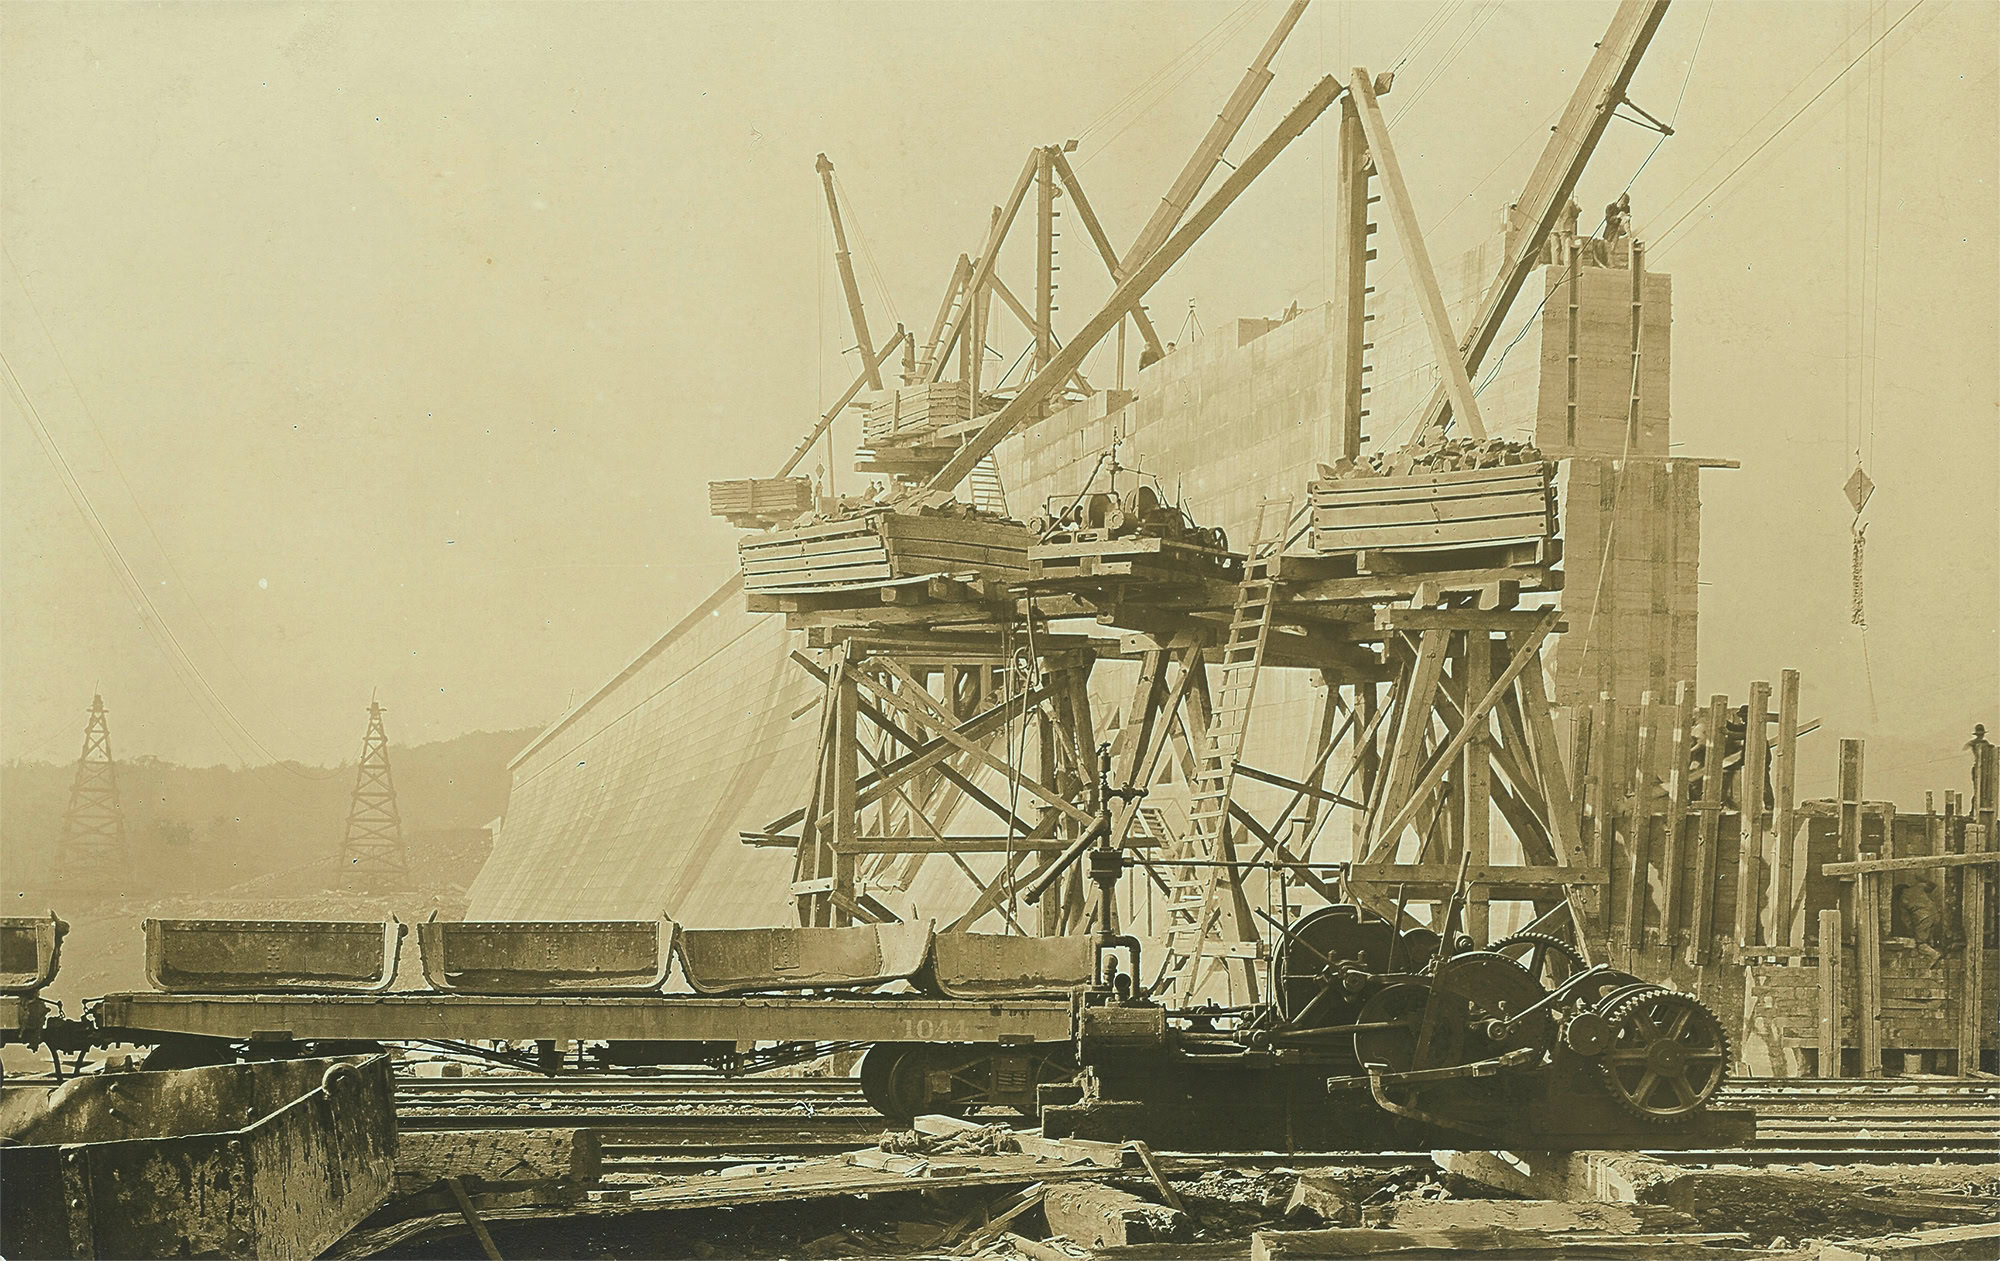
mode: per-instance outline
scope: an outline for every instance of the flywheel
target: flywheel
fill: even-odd
[[[1611,1029],[1610,1044],[1596,1063],[1615,1103],[1636,1118],[1653,1123],[1671,1123],[1698,1111],[1716,1092],[1726,1079],[1730,1057],[1729,1040],[1718,1018],[1694,997],[1655,986],[1622,993],[1602,1011]]]
[[[1294,923],[1279,944],[1275,962],[1277,1005],[1286,1022],[1294,1027],[1311,1028],[1347,1023],[1354,1019],[1359,996],[1348,993],[1343,983],[1343,971],[1380,972],[1386,967],[1396,935],[1389,922],[1352,905],[1338,904],[1318,909]]]

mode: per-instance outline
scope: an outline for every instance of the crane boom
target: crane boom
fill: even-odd
[[[1622,0],[1515,206],[1511,222],[1529,229],[1518,233],[1460,345],[1468,374],[1477,372],[1508,311],[1539,259],[1542,247],[1571,196],[1616,107],[1624,101],[1631,79],[1668,7],[1669,0]],[[1448,423],[1452,409],[1447,390],[1441,384],[1434,392],[1415,440]]]

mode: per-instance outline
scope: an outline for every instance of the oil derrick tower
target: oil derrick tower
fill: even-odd
[[[106,873],[118,865],[125,851],[125,829],[109,735],[108,716],[101,695],[94,695],[64,821],[59,862],[63,875]]]
[[[405,848],[380,704],[371,700],[368,724],[357,769],[357,777],[342,844],[342,863],[348,871],[402,874],[407,871]]]

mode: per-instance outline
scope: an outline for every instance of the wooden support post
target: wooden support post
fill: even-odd
[[[1383,831],[1384,836],[1393,838],[1414,812],[1417,800],[1432,790],[1449,768],[1474,731],[1488,723],[1491,712],[1527,667],[1539,660],[1538,649],[1560,618],[1560,609],[1549,609],[1529,628],[1510,637],[1511,659],[1477,702],[1465,710],[1465,723],[1437,755]],[[1425,631],[1425,640],[1437,632]]]
[[[1492,769],[1489,728],[1490,716],[1484,715],[1466,724],[1468,732],[1462,756],[1461,790],[1464,849],[1475,868],[1491,864],[1491,841],[1490,830]],[[1492,684],[1492,639],[1486,630],[1467,631],[1464,659],[1464,693],[1469,699],[1483,694]],[[1483,884],[1468,889],[1465,928],[1481,948],[1490,942],[1490,893]]]
[[[1630,745],[1624,738],[1621,713],[1608,692],[1600,692],[1593,709],[1591,775],[1589,793],[1591,862],[1612,869],[1616,829],[1615,814],[1619,777],[1618,755],[1621,749],[1629,753]],[[1605,910],[1607,924],[1614,918],[1612,908],[1608,904]]]
[[[1332,459],[1360,457],[1362,437],[1364,347],[1367,341],[1366,265],[1369,248],[1368,195],[1370,164],[1363,127],[1351,96],[1342,100],[1335,183],[1332,304],[1337,335],[1331,339],[1332,370],[1329,406],[1334,436]]]
[[[1599,751],[1593,747],[1597,734],[1597,706],[1579,707],[1575,712],[1572,731],[1572,770],[1574,778],[1577,833],[1587,856],[1597,853],[1591,808],[1592,795],[1598,771]]]
[[[1375,828],[1380,819],[1397,818],[1406,813],[1404,807],[1411,798],[1410,787],[1416,777],[1423,742],[1431,723],[1432,711],[1452,633],[1444,630],[1422,631],[1408,686],[1402,689],[1381,800],[1371,812],[1368,848],[1364,856],[1366,861],[1392,861],[1399,838],[1400,818],[1397,831]]]
[[[1471,437],[1484,439],[1486,435],[1460,346],[1452,326],[1415,211],[1376,98],[1372,74],[1357,66],[1350,85],[1382,189],[1430,337],[1455,417]]]
[[[1857,951],[1856,996],[1860,1075],[1867,1078],[1881,1075],[1879,1030],[1880,980],[1879,876],[1869,873],[1858,879],[1849,894],[1847,912],[1855,926]],[[1839,752],[1839,852],[1842,862],[1862,859],[1864,743],[1859,739],[1842,739]]]
[[[1802,877],[1795,861],[1795,834],[1797,830],[1795,808],[1796,743],[1798,731],[1799,673],[1788,669],[1781,674],[1778,737],[1773,756],[1775,771],[1775,833],[1773,847],[1774,871],[1772,886],[1774,945],[1787,946],[1803,939],[1803,925],[1796,923],[1803,912]]]
[[[1048,148],[1038,150],[1037,174],[1037,255],[1036,322],[1033,368],[1038,372],[1048,364],[1055,352],[1052,324],[1054,305],[1054,165]]]
[[[1745,752],[1739,787],[1738,874],[1734,911],[1736,940],[1739,948],[1755,947],[1763,940],[1759,911],[1764,902],[1760,885],[1766,867],[1762,861],[1768,817],[1766,789],[1770,750],[1768,716],[1771,687],[1767,681],[1754,681],[1751,686],[1746,709]]]
[[[1055,170],[1077,215],[1097,249],[1114,283],[1123,279],[1125,271],[1073,168],[1060,148],[1050,148]],[[1131,310],[1131,323],[1139,332],[1147,352],[1155,359],[1164,355],[1164,349],[1142,305]],[[1123,389],[1125,321],[1121,321],[1119,327],[1119,370],[1117,388]]]
[[[816,169],[821,175],[835,249],[835,259],[849,314],[851,327],[857,342],[869,388],[878,391],[883,388],[868,327],[835,190],[833,165],[824,152],[817,156]]]
[[[1864,872],[1857,876],[1855,884],[1855,906],[1857,934],[1857,1024],[1859,1033],[1860,1077],[1882,1076],[1881,1017],[1882,967],[1880,915],[1884,882],[1880,873]]]
[[[829,833],[834,851],[832,858],[832,924],[840,927],[852,922],[852,915],[840,904],[854,905],[856,861],[854,849],[859,837],[859,698],[854,669],[850,667],[835,674],[835,702],[834,746],[828,761],[830,781]]]
[[[1671,948],[1683,940],[1685,922],[1679,907],[1687,863],[1686,824],[1690,793],[1691,734],[1694,710],[1693,683],[1684,680],[1677,685],[1674,728],[1666,750],[1668,801],[1663,830],[1663,855],[1661,868],[1659,945]]]
[[[1818,1035],[1819,1077],[1843,1077],[1841,1059],[1843,1018],[1843,1003],[1841,972],[1842,927],[1840,910],[1828,908],[1819,912],[1818,960],[1819,964]]]
[[[1370,682],[1354,685],[1360,724],[1357,730],[1351,754],[1359,783],[1358,798],[1364,802],[1374,802],[1381,765],[1381,740],[1379,734],[1381,707],[1381,697],[1377,684]],[[1350,846],[1350,858],[1358,861],[1364,854],[1370,817],[1367,809],[1353,812]]]
[[[1643,333],[1644,245],[1635,238],[1630,246],[1631,304],[1631,377],[1628,422],[1625,449],[1629,452],[1641,451],[1642,377]]]
[[[1992,879],[1990,866],[1967,866],[1963,872],[1961,898],[1961,929],[1964,942],[1956,1042],[1959,1074],[1967,1077],[1983,1069],[1982,1056],[1986,1032],[1992,1027],[1994,1015],[1984,1002],[1984,978],[1986,905]],[[1992,834],[1981,824],[1968,824],[1965,829],[1965,848],[1967,855],[1985,854],[1991,846]]]
[[[1727,696],[1718,694],[1711,697],[1705,725],[1703,790],[1700,806],[1689,919],[1690,941],[1686,958],[1691,965],[1706,965],[1710,960],[1715,932],[1716,885],[1721,868],[1719,860],[1720,823],[1725,801],[1725,749],[1724,726],[1728,715]]]
[[[1654,806],[1655,785],[1653,775],[1654,753],[1661,716],[1652,691],[1642,693],[1632,760],[1632,783],[1625,805],[1625,830],[1628,855],[1621,906],[1623,917],[1618,938],[1626,954],[1622,962],[1629,971],[1633,956],[1644,947],[1648,904],[1650,897],[1648,870],[1650,820]]]
[[[953,314],[959,303],[974,267],[969,256],[961,253],[956,264],[927,339],[917,358],[917,374],[925,383],[937,379],[933,369],[941,366],[941,358],[948,352],[943,340]]]
[[[502,1257],[487,1227],[469,1198],[462,1180],[455,1175],[441,1179],[449,1192],[460,1214],[474,1234],[484,1256],[490,1261],[502,1261]]]

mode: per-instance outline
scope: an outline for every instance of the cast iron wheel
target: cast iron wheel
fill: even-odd
[[[1395,933],[1387,921],[1344,903],[1318,909],[1294,923],[1279,944],[1275,963],[1277,1007],[1287,1023],[1298,1029],[1350,1023],[1360,999],[1344,990],[1339,973],[1349,967],[1377,973],[1386,967]]]
[[[1641,987],[1651,987],[1633,974],[1607,969],[1584,980],[1571,992],[1565,1001],[1565,1005],[1576,1008],[1604,1006],[1612,996],[1622,996],[1625,991]]]
[[[890,1091],[890,1079],[897,1062],[901,1058],[904,1048],[898,1043],[877,1043],[870,1046],[863,1054],[857,1073],[865,1100],[883,1116],[894,1116]]]
[[[1441,1067],[1494,1058],[1509,1051],[1527,1047],[1546,1049],[1552,1044],[1554,1019],[1546,1009],[1524,1020],[1515,1019],[1547,993],[1519,963],[1492,951],[1468,951],[1448,958],[1433,977],[1432,986],[1441,1009],[1432,1043],[1415,1068]],[[1483,1032],[1489,1021],[1512,1021],[1502,1037],[1495,1039]]]
[[[1384,1065],[1391,1073],[1408,1071],[1413,1061],[1420,1026],[1431,986],[1420,982],[1401,982],[1379,990],[1363,1004],[1356,1017],[1356,1023],[1395,1023],[1398,1027],[1357,1031],[1353,1034],[1355,1057],[1364,1068],[1372,1064]]]
[[[1522,932],[1505,937],[1492,945],[1491,950],[1517,962],[1546,990],[1552,990],[1588,966],[1580,952],[1568,942],[1554,936],[1537,932]]]
[[[1612,1043],[1597,1064],[1615,1103],[1638,1120],[1669,1124],[1697,1112],[1718,1090],[1727,1076],[1730,1052],[1726,1031],[1712,1012],[1692,996],[1654,987],[1623,995],[1603,1012],[1612,1029]]]

